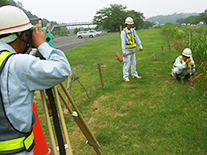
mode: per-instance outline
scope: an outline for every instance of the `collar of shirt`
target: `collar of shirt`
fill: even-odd
[[[130,36],[131,38],[132,36],[132,29],[128,30],[128,28],[126,26],[125,28],[127,32]]]
[[[16,52],[9,44],[2,42],[0,42],[0,50],[7,50],[12,53],[16,53]]]

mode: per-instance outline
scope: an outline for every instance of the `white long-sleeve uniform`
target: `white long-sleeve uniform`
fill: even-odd
[[[189,62],[194,64],[193,68],[191,65],[190,68],[186,68],[188,67],[188,63],[187,65],[183,59],[183,64],[180,58],[180,56],[178,56],[173,64],[174,67],[176,67],[172,69],[172,76],[176,77],[175,76],[177,75],[182,76],[184,76],[191,72],[194,73],[195,71],[195,63],[192,57],[190,58],[191,60],[191,62]]]

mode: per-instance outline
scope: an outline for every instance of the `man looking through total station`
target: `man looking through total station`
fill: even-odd
[[[46,43],[46,33],[49,27],[48,25],[43,32],[42,29],[42,24],[40,20],[34,29],[25,13],[17,7],[11,6],[0,7],[0,78],[0,154],[30,155],[33,155],[34,139],[32,129],[36,119],[32,111],[32,104],[35,90],[42,90],[50,88],[64,81],[71,73],[70,64],[62,51],[53,48]],[[45,61],[31,55],[24,54],[30,46],[36,47],[45,59]]]

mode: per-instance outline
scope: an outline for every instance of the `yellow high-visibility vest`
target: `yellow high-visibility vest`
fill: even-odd
[[[182,65],[184,61],[182,56],[179,56],[179,58],[181,59],[181,63]],[[190,67],[190,62],[188,62],[188,65],[186,69],[189,69]],[[173,68],[176,68],[178,66],[174,66],[173,64]]]
[[[124,29],[124,30],[126,34],[130,44],[126,44],[126,48],[132,48],[136,47],[135,39],[134,35],[134,31],[131,27],[132,33],[132,40],[129,34],[127,32],[125,28]]]
[[[34,136],[32,131],[31,134],[27,137],[22,137],[10,140],[2,141],[0,141],[0,155],[2,151],[3,152],[8,152],[8,154],[10,150],[11,151],[21,149],[23,148],[23,150],[29,150],[31,151],[34,145]]]
[[[9,57],[10,54],[11,56],[11,52],[6,51],[2,51],[0,54],[0,68],[2,65],[2,69],[3,68],[2,64],[3,66],[6,62],[6,59],[10,58]]]
[[[26,133],[21,136],[17,138],[15,137],[12,139],[8,140],[0,140],[0,154],[11,154],[21,152],[27,150],[27,151],[31,151],[33,148],[35,144],[34,141],[34,137],[33,132],[29,132],[31,133]],[[0,51],[0,75],[2,71],[2,70],[10,56],[14,55],[11,52],[7,51]],[[0,103],[3,107],[3,103],[1,92],[0,93]],[[0,113],[4,113],[7,114],[3,111],[4,107],[0,108]],[[7,120],[8,124],[10,124],[5,115],[5,118],[4,116],[3,120]],[[18,130],[13,129],[13,132],[18,132],[20,131],[16,131]],[[1,126],[0,128],[0,133],[1,131]],[[6,139],[6,135],[5,134],[5,139]],[[12,128],[11,125],[10,128]],[[2,136],[3,138],[3,135]]]

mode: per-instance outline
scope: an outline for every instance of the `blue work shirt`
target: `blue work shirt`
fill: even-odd
[[[34,117],[32,111],[32,106],[34,94],[35,90],[41,90],[45,89],[50,88],[62,82],[70,75],[71,71],[70,65],[68,61],[63,52],[57,49],[52,48],[45,42],[38,47],[38,50],[46,60],[41,60],[38,58],[31,55],[25,54],[16,54],[10,57],[5,65],[0,77],[0,87],[3,99],[3,101],[7,117],[15,128],[19,131],[23,132],[27,132],[31,131],[32,125],[34,122]],[[16,53],[14,49],[8,44],[0,42],[0,50],[7,50],[12,53]]]
[[[130,50],[134,51],[132,49],[128,49],[126,48],[126,44],[130,44],[125,31],[123,29],[121,32],[121,45],[123,53],[128,53],[125,51]],[[134,29],[135,40],[136,44],[140,47],[138,48],[142,48],[141,41],[138,36],[135,30]],[[132,29],[128,30],[128,29],[126,26],[125,28],[127,32],[130,36],[131,38],[132,36]]]

